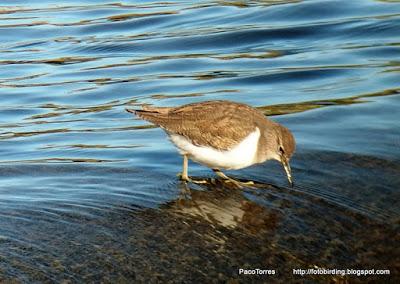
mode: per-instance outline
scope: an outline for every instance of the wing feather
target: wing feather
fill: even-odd
[[[266,119],[262,113],[257,110],[246,105],[227,101],[207,101],[207,102],[188,104],[180,107],[172,108],[166,108],[148,107],[143,110],[134,110],[135,114],[141,118],[160,126],[168,133],[172,133],[181,135],[192,141],[193,144],[201,146],[210,146],[217,149],[223,150],[227,150],[235,146],[253,131],[258,126],[259,118]]]

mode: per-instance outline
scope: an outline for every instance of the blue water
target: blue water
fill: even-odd
[[[400,3],[393,1],[180,1],[173,2],[135,1],[44,1],[2,1],[0,11],[0,281],[80,283],[84,281],[122,282],[143,281],[201,282],[238,280],[284,282],[301,279],[290,269],[314,267],[333,268],[390,269],[392,280],[400,277],[396,260],[400,255],[398,244],[400,217],[400,79]],[[281,165],[271,162],[228,173],[236,178],[256,181],[259,187],[235,190],[213,180],[211,170],[193,163],[189,167],[189,175],[210,180],[206,186],[191,186],[191,197],[182,198],[182,185],[177,178],[182,161],[162,130],[127,113],[124,108],[143,105],[172,106],[214,99],[226,99],[250,104],[292,130],[297,142],[297,150],[291,162],[296,188],[289,189]],[[239,267],[277,269],[279,275],[274,278],[243,278],[236,273]],[[309,280],[332,281],[333,276],[314,276]],[[386,276],[370,276],[370,280],[384,281]],[[352,276],[336,276],[340,279],[363,280]]]

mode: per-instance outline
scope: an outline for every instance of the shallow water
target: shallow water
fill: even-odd
[[[282,282],[307,279],[318,281],[399,280],[400,172],[400,79],[400,4],[394,1],[197,1],[162,2],[146,1],[109,2],[76,0],[65,3],[44,0],[27,5],[22,1],[2,1],[0,12],[0,281],[41,282],[116,282],[145,281],[201,282],[237,280],[241,281]],[[226,99],[251,104],[292,130],[297,140],[297,151],[291,162],[296,186],[289,190],[281,165],[271,162],[228,173],[240,179],[256,181],[256,188],[235,189],[214,180],[211,170],[191,163],[189,174],[210,181],[206,186],[191,186],[191,195],[175,177],[181,169],[181,159],[162,130],[131,116],[124,108],[142,105],[171,106],[212,99]],[[390,269],[392,275],[370,277],[315,275],[303,277],[292,275],[292,269],[315,268]],[[276,276],[238,276],[238,268],[276,269]]]

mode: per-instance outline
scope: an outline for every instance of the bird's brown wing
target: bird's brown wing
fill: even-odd
[[[210,146],[222,150],[226,150],[232,148],[245,138],[251,132],[255,130],[255,122],[261,118],[265,119],[262,113],[246,105],[225,101],[209,101],[211,102],[196,103],[174,108],[163,108],[159,110],[154,107],[143,110],[134,111],[138,116],[143,119],[158,125],[168,132],[181,135],[192,141],[195,145]]]

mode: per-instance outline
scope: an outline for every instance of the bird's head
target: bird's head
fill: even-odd
[[[291,158],[295,151],[296,146],[294,137],[290,131],[290,130],[283,126],[278,124],[277,131],[277,140],[276,159],[280,161],[287,175],[288,180],[290,185],[293,187],[293,183],[290,166],[289,162]]]

